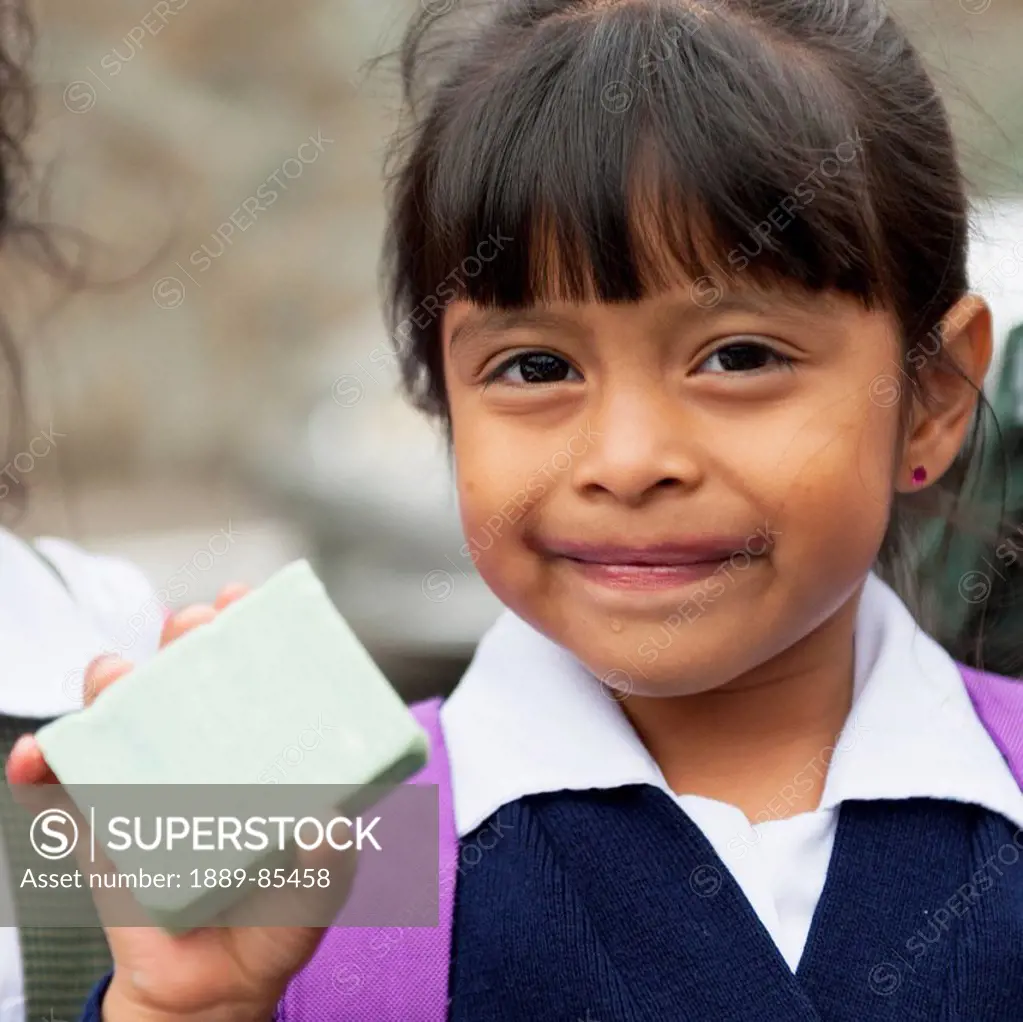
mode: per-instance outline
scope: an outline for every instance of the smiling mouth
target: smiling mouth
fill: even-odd
[[[672,588],[697,582],[707,578],[722,568],[728,559],[690,562],[682,564],[611,564],[599,562],[591,562],[567,558],[567,562],[586,579],[613,589],[655,589]]]
[[[676,543],[635,546],[566,542],[545,545],[544,553],[564,563],[587,580],[612,589],[659,589],[679,587],[703,580],[720,570],[740,551],[753,560],[757,556],[747,551],[748,543],[745,538],[716,538],[683,544]]]

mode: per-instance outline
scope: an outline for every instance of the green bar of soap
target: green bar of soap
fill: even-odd
[[[429,739],[336,609],[306,560],[284,567],[259,588],[221,612],[215,620],[183,636],[102,693],[91,707],[53,722],[36,733],[43,753],[60,782],[69,789],[85,785],[258,785],[269,781],[291,785],[368,786],[401,782],[426,764]],[[189,926],[202,924],[193,903],[204,892],[196,891],[159,911],[161,924],[173,929],[184,918]],[[254,852],[223,865],[254,867],[263,853]],[[349,788],[343,801],[328,802],[323,807],[353,802]]]

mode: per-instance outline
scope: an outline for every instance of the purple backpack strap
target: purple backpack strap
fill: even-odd
[[[1023,789],[1023,681],[985,673],[959,664],[965,684],[978,717],[1001,752],[1018,783]]]
[[[458,841],[455,827],[449,765],[439,718],[440,698],[412,705],[412,712],[430,739],[430,757],[426,767],[407,782],[439,786],[439,926],[402,929],[400,941],[388,940],[389,928],[338,927],[328,929],[312,959],[291,981],[274,1015],[277,1022],[398,1022],[446,1022],[448,1011],[448,989],[454,896],[454,880],[458,854]]]

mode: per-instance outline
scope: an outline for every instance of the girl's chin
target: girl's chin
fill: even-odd
[[[708,672],[691,663],[684,665],[648,665],[638,661],[636,665],[606,670],[600,674],[594,672],[603,693],[609,700],[626,705],[630,699],[656,699],[689,697],[721,688],[731,679],[726,675],[722,676],[719,671]]]
[[[734,641],[734,629],[729,628],[726,634],[710,629],[698,636],[681,630],[674,635],[658,627],[654,635],[649,627],[636,626],[596,637],[588,628],[584,634],[558,636],[557,642],[567,648],[585,665],[598,681],[608,698],[620,702],[629,697],[667,697],[688,696],[720,688],[750,669],[746,656],[735,660],[722,656],[722,649],[737,652]]]

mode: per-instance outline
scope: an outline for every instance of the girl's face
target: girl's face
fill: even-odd
[[[900,352],[895,319],[834,295],[788,297],[736,291],[722,296],[696,284],[632,304],[560,303],[516,311],[485,310],[462,302],[448,306],[443,321],[444,354],[462,518],[470,555],[489,586],[508,607],[572,653],[610,686],[642,694],[674,695],[703,691],[736,680],[799,642],[850,601],[875,561],[886,527],[895,483],[903,469],[899,446]]]

